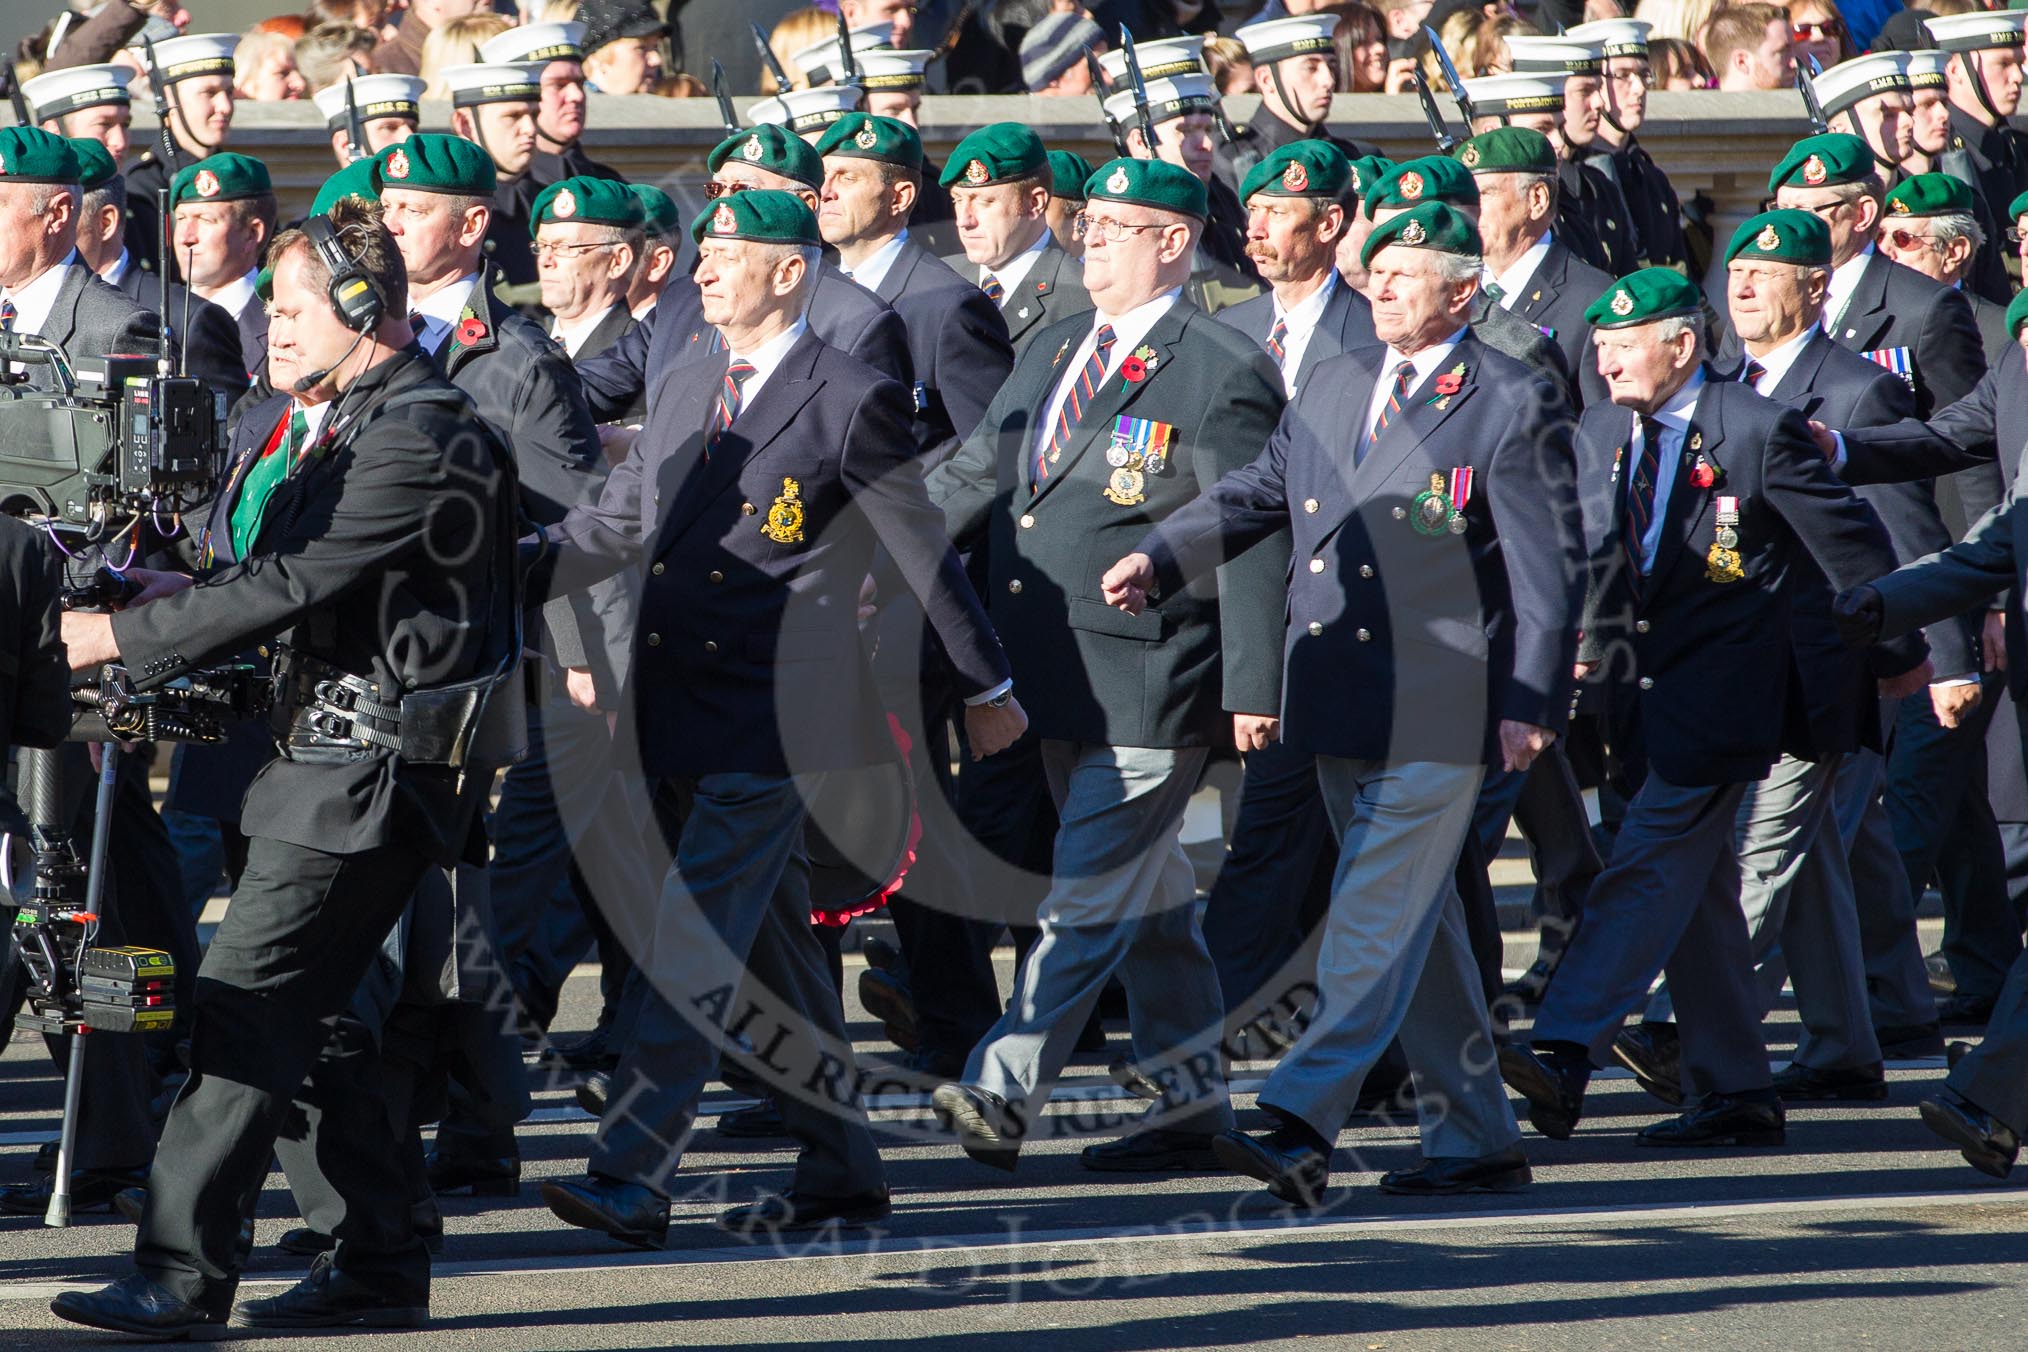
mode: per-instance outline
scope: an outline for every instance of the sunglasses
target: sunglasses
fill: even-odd
[[[1935,241],[1928,236],[1916,234],[1906,230],[1897,228],[1888,232],[1887,238],[1896,250],[1910,251],[1937,247]]]
[[[704,183],[704,193],[707,200],[714,200],[720,197],[732,195],[748,190],[752,185],[740,183],[725,183],[713,180]]]
[[[1820,22],[1798,23],[1792,25],[1792,40],[1801,43],[1842,40],[1846,33],[1846,28],[1841,19],[1829,19]]]

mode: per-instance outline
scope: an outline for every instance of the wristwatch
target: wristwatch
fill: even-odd
[[[1011,684],[1008,688],[985,702],[987,707],[998,709],[1005,708],[1012,700],[1013,692]]]

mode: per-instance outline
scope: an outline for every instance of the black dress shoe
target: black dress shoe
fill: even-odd
[[[1623,1029],[1615,1038],[1612,1048],[1614,1058],[1632,1073],[1638,1084],[1653,1096],[1672,1106],[1681,1106],[1685,1099],[1681,1083],[1680,1042],[1678,1031],[1673,1023],[1644,1021],[1635,1026]]]
[[[185,1302],[140,1273],[133,1273],[96,1292],[64,1292],[53,1299],[49,1307],[54,1315],[71,1323],[156,1340],[185,1339],[198,1329],[224,1326],[227,1317]]]
[[[888,1220],[892,1210],[887,1193],[846,1197],[825,1197],[802,1195],[792,1189],[780,1194],[762,1196],[757,1201],[728,1209],[718,1217],[717,1224],[729,1232],[748,1238],[758,1235],[816,1231],[834,1225],[842,1229],[864,1228]]]
[[[432,1150],[425,1159],[427,1178],[432,1191],[440,1196],[468,1188],[473,1196],[515,1196],[519,1190],[520,1164],[518,1157],[482,1159]]]
[[[1527,1047],[1511,1044],[1498,1049],[1498,1063],[1503,1081],[1527,1102],[1529,1122],[1544,1136],[1557,1140],[1568,1139],[1582,1114],[1583,1099],[1589,1078],[1589,1066]]]
[[[1976,1044],[1967,1041],[1953,1040],[1947,1045],[1945,1054],[1948,1068],[1954,1070],[1961,1060],[1973,1050]]]
[[[586,1074],[575,1088],[574,1097],[581,1108],[595,1117],[603,1118],[611,1093],[612,1075],[605,1071],[593,1071]]]
[[[1943,1025],[1984,1027],[1990,1019],[1995,1005],[1994,999],[1953,994],[1938,1001],[1936,1006],[1939,1023]]]
[[[1073,1055],[1089,1055],[1102,1052],[1107,1048],[1108,1041],[1101,1017],[1095,1009],[1081,1031],[1073,1047]]]
[[[1938,952],[1925,956],[1926,975],[1930,990],[1935,994],[1948,996],[1956,993],[1957,985],[1956,978],[1945,954]]]
[[[727,1054],[721,1056],[718,1072],[718,1079],[734,1092],[748,1097],[759,1098],[766,1097],[770,1091],[769,1084],[742,1062]],[[751,1044],[745,1046],[746,1055],[752,1053]]]
[[[1146,1128],[1110,1142],[1086,1147],[1079,1156],[1084,1168],[1096,1171],[1153,1173],[1219,1171],[1226,1167],[1213,1150],[1213,1134]]]
[[[1714,1093],[1706,1095],[1696,1108],[1678,1117],[1649,1126],[1636,1136],[1640,1144],[1659,1147],[1781,1146],[1785,1141],[1785,1122],[1780,1100],[1772,1095],[1764,1096],[1727,1095]]]
[[[1932,1023],[1902,1026],[1875,1026],[1876,1039],[1886,1060],[1918,1059],[1943,1054],[1944,1046],[1940,1023]]]
[[[290,1289],[271,1297],[238,1301],[231,1313],[230,1322],[234,1327],[284,1329],[352,1328],[413,1328],[422,1326],[428,1319],[427,1296],[391,1296],[376,1291],[336,1269],[328,1256],[320,1256],[312,1265],[308,1275]]]
[[[313,1257],[332,1251],[336,1245],[335,1237],[307,1226],[288,1229],[275,1241],[277,1250],[294,1255]],[[444,1238],[441,1231],[422,1231],[421,1236],[427,1250],[432,1256],[440,1256],[443,1250]]]
[[[546,1066],[563,1068],[575,1071],[610,1070],[618,1063],[618,1052],[611,1025],[601,1024],[587,1033],[568,1041],[553,1043],[543,1060]]]
[[[1820,1070],[1793,1062],[1773,1076],[1773,1087],[1782,1100],[1798,1102],[1853,1102],[1880,1101],[1888,1098],[1889,1090],[1882,1063]]]
[[[1262,1181],[1271,1195],[1292,1206],[1312,1209],[1320,1204],[1330,1178],[1330,1155],[1299,1135],[1285,1129],[1257,1137],[1235,1130],[1222,1131],[1213,1139],[1213,1150],[1223,1168]]]
[[[58,1153],[59,1141],[47,1141],[38,1146],[33,1157],[32,1168],[35,1173],[53,1173]]]
[[[1532,1183],[1532,1171],[1521,1146],[1518,1142],[1505,1150],[1478,1157],[1439,1157],[1426,1159],[1417,1169],[1391,1171],[1383,1175],[1379,1186],[1383,1192],[1402,1195],[1453,1195],[1478,1191],[1508,1193],[1521,1191]]]
[[[790,1134],[780,1107],[771,1097],[756,1105],[720,1115],[716,1124],[717,1134],[730,1139],[774,1139],[787,1138]]]
[[[117,1193],[145,1181],[145,1170],[74,1173],[70,1183],[70,1206],[73,1213],[112,1211]],[[41,1216],[46,1213],[54,1188],[54,1173],[41,1176],[35,1183],[0,1190],[0,1214]]]
[[[1946,1088],[1941,1093],[1922,1100],[1919,1109],[1924,1123],[1935,1133],[1958,1148],[1967,1162],[1982,1172],[1999,1179],[2007,1178],[2018,1156],[2020,1141],[2015,1132],[1970,1101]]]
[[[1108,1067],[1108,1074],[1113,1081],[1133,1096],[1147,1101],[1159,1101],[1163,1096],[1161,1088],[1143,1072],[1130,1057],[1120,1056],[1112,1059]]]
[[[573,1225],[599,1231],[632,1246],[656,1250],[665,1246],[668,1224],[668,1202],[646,1187],[592,1175],[578,1181],[546,1181],[540,1185],[541,1196],[555,1216]]]
[[[954,1082],[938,1086],[931,1094],[932,1105],[949,1120],[963,1150],[973,1160],[1011,1173],[1016,1169],[1023,1130],[1018,1116],[999,1095],[966,1084]]]
[[[914,997],[904,977],[889,971],[869,967],[859,974],[857,989],[862,1006],[882,1024],[884,1035],[895,1045],[906,1051],[916,1050],[920,1044],[920,1030]]]
[[[905,973],[906,969],[904,956],[898,946],[878,936],[870,936],[862,942],[860,951],[869,968],[888,972]]]

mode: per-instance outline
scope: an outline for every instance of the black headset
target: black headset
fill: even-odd
[[[363,334],[372,332],[379,326],[387,311],[386,295],[380,283],[362,268],[358,260],[347,253],[341,243],[339,230],[325,214],[308,218],[303,227],[312,246],[328,271],[327,298],[338,318],[349,330]]]

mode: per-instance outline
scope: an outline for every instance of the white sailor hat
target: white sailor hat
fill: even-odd
[[[419,104],[425,84],[420,78],[390,73],[355,76],[350,82],[351,94],[362,123],[380,118],[395,117],[419,119]],[[339,130],[348,122],[347,82],[342,81],[317,91],[311,98],[325,117],[328,130]]]
[[[1649,22],[1628,18],[1613,18],[1586,23],[1567,29],[1562,37],[1568,41],[1601,47],[1605,57],[1647,57],[1649,50],[1649,36],[1653,26]]]
[[[582,61],[582,46],[586,25],[578,21],[529,24],[510,28],[483,43],[479,49],[480,60],[490,63],[545,63],[559,60]]]
[[[518,63],[475,63],[446,67],[439,74],[449,91],[453,107],[471,107],[490,103],[539,101],[542,64]]]
[[[1244,25],[1235,30],[1235,35],[1246,48],[1249,56],[1257,65],[1309,54],[1328,54],[1334,51],[1333,35],[1339,21],[1338,14],[1325,12],[1295,17],[1288,17]]]
[[[1219,105],[1210,75],[1200,71],[1156,78],[1145,78],[1146,94],[1151,121],[1157,122],[1195,112],[1211,112]],[[1104,109],[1116,124],[1123,128],[1135,125],[1138,119],[1132,88],[1121,88],[1104,100]]]
[[[1948,53],[1995,48],[2020,47],[2024,45],[2024,32],[2028,32],[2028,11],[1974,12],[1927,18],[1923,24],[1940,49]]]
[[[1505,40],[1515,74],[1558,72],[1578,75],[1597,74],[1601,71],[1604,56],[1603,44],[1576,41],[1567,37],[1544,37],[1513,35]]]
[[[1946,84],[1945,68],[1950,58],[1948,53],[1933,48],[1906,53],[1908,59],[1907,72],[1912,89],[1941,88]]]
[[[156,42],[153,46],[155,60],[160,70],[162,83],[171,84],[190,78],[222,74],[229,77],[235,73],[234,54],[240,39],[237,34],[214,34],[185,35]]]
[[[792,90],[756,102],[748,109],[748,116],[754,125],[772,124],[785,126],[799,137],[824,129],[859,107],[863,90],[856,84],[832,84],[812,89]]]
[[[1136,42],[1136,54],[1144,80],[1150,83],[1158,79],[1195,72],[1209,73],[1202,56],[1205,40],[1204,36],[1185,36]],[[1111,84],[1117,86],[1127,79],[1126,55],[1123,49],[1114,49],[1099,56],[1101,69]]]
[[[792,52],[788,60],[815,86],[835,81],[843,74],[839,37],[834,33],[819,42]],[[856,60],[865,52],[892,47],[893,27],[890,22],[857,27],[850,30],[851,52]]]
[[[1850,108],[1862,101],[1877,94],[1909,92],[1912,87],[1908,71],[1909,54],[1897,51],[1866,54],[1837,64],[1809,78],[1825,114],[1831,116]]]
[[[53,119],[84,108],[103,105],[129,105],[128,86],[134,71],[125,65],[105,64],[70,67],[37,76],[22,83],[21,92],[34,121]]]
[[[1567,71],[1498,74],[1464,81],[1466,94],[1477,115],[1495,116],[1549,111],[1560,112],[1564,109],[1564,86],[1568,77]]]
[[[900,50],[894,49],[880,49],[859,53],[855,47],[859,77],[858,82],[867,92],[921,90],[926,84],[925,67],[937,54],[931,49]]]

